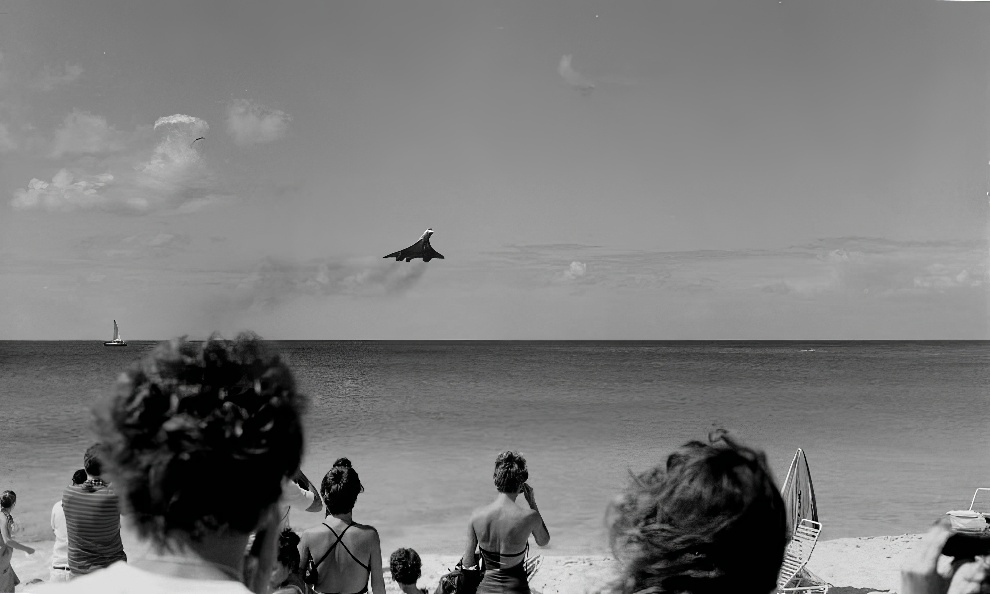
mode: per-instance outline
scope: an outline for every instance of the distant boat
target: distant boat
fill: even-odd
[[[127,344],[120,335],[116,321],[114,319],[113,326],[113,339],[107,342],[103,342],[104,346],[127,346]]]

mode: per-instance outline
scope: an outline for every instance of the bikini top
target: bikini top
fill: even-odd
[[[336,538],[335,542],[329,548],[325,554],[316,563],[317,569],[330,554],[334,550],[339,543],[355,562],[367,571],[369,578],[371,573],[370,562],[366,564],[360,561],[350,550],[342,540],[342,537],[353,524],[348,524],[339,535],[328,525],[324,521],[323,525],[327,527]],[[360,591],[354,594],[364,594],[368,591],[367,579],[366,577],[364,586]],[[339,593],[319,593],[322,594],[341,594]]]

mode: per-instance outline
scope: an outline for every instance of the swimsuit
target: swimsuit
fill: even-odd
[[[528,547],[519,553],[511,554],[502,554],[484,549],[479,547],[483,559],[486,566],[482,580],[477,590],[477,594],[531,594],[523,561],[509,567],[503,567],[502,558],[523,556],[527,551]]]
[[[353,524],[348,524],[345,528],[339,535],[329,526],[325,523],[323,523],[335,536],[336,540],[316,564],[317,569],[336,547],[338,543],[341,545],[354,561],[368,572],[368,577],[370,578],[371,571],[369,559],[369,564],[362,563],[350,550],[342,540],[343,536],[346,532]],[[360,591],[354,594],[364,594],[368,591],[367,579],[366,577],[364,586]],[[340,594],[338,593],[322,593],[314,589],[317,593],[319,594]]]

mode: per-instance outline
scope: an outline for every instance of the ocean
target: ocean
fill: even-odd
[[[378,527],[385,553],[404,545],[428,553],[461,553],[469,511],[496,496],[491,479],[495,455],[506,448],[521,451],[529,461],[530,481],[553,538],[547,554],[599,554],[608,550],[604,520],[607,503],[628,483],[630,471],[644,471],[689,439],[704,439],[714,425],[723,426],[766,453],[780,483],[798,446],[807,452],[826,538],[923,532],[944,511],[967,508],[976,487],[988,486],[990,342],[405,342],[281,341],[272,344],[292,365],[302,391],[309,397],[303,470],[317,484],[336,457],[349,456],[366,486],[355,507],[355,519]],[[120,370],[156,343],[132,341],[127,348],[104,348],[100,342],[5,342],[0,342],[0,489],[15,489],[19,498],[14,512],[25,540],[50,539],[49,512],[93,439],[89,427],[91,404],[109,390]],[[291,522],[300,529],[319,523],[323,516],[296,511]],[[232,496],[252,482],[250,477],[226,487]]]

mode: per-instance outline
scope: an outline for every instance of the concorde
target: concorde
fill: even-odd
[[[444,259],[444,256],[431,247],[430,242],[430,236],[434,233],[432,229],[428,228],[417,242],[411,246],[400,251],[394,252],[383,257],[384,258],[395,258],[396,262],[404,260],[408,262],[415,258],[422,258],[424,262],[428,262],[432,259]]]

